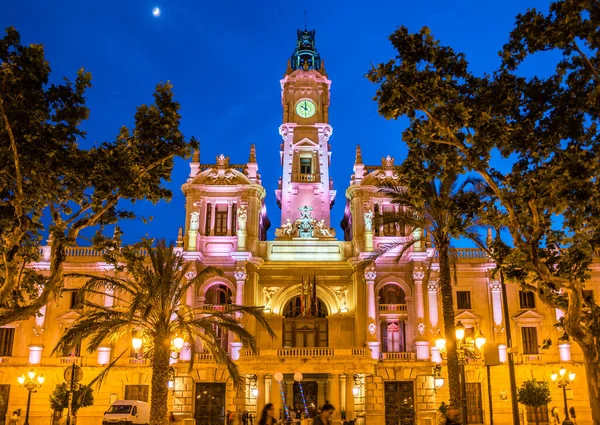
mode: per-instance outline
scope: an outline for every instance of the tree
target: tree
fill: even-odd
[[[518,402],[526,406],[533,408],[535,412],[535,417],[536,425],[539,425],[539,417],[537,411],[539,407],[548,405],[551,401],[550,390],[549,385],[547,381],[538,381],[535,379],[531,379],[523,382],[522,387],[518,390],[517,399]]]
[[[600,170],[598,134],[600,95],[597,72],[600,66],[598,32],[600,17],[596,2],[589,0],[561,0],[552,3],[547,15],[533,10],[517,17],[516,26],[502,52],[503,65],[492,73],[481,77],[470,73],[465,55],[441,45],[425,27],[416,34],[401,26],[390,38],[398,53],[396,59],[373,68],[368,74],[371,81],[381,84],[376,96],[382,116],[392,119],[407,115],[411,124],[402,136],[413,155],[432,162],[444,160],[439,154],[440,145],[453,150],[458,157],[456,167],[477,172],[488,186],[499,213],[498,221],[508,228],[514,248],[502,266],[507,278],[535,292],[546,305],[565,311],[564,325],[566,331],[583,350],[592,415],[595,425],[600,424],[600,307],[594,302],[584,302],[582,291],[589,276],[589,266],[600,243]],[[527,78],[519,75],[519,65],[535,52],[555,50],[560,58],[550,76]],[[504,161],[501,170],[492,159],[498,156]]]
[[[93,389],[88,385],[81,385],[79,389],[73,392],[72,410],[73,416],[77,416],[77,411],[81,408],[91,406],[94,404]],[[55,388],[49,399],[52,410],[61,411],[68,408],[68,402],[69,396],[67,383],[60,383]]]
[[[384,224],[393,223],[406,227],[425,230],[427,235],[422,233],[403,244],[398,256],[400,257],[415,244],[432,240],[437,251],[439,264],[439,282],[442,304],[442,310],[447,351],[448,382],[450,394],[450,402],[461,406],[461,380],[455,333],[454,299],[452,286],[450,248],[452,238],[468,235],[473,225],[478,197],[474,192],[467,190],[467,186],[478,183],[473,179],[466,179],[459,184],[458,176],[452,172],[441,176],[439,180],[431,177],[432,170],[428,168],[422,163],[407,161],[403,165],[407,172],[399,172],[400,175],[406,176],[402,184],[383,183],[379,190],[391,198],[392,203],[400,206],[397,212],[382,213],[377,219]],[[399,244],[393,243],[384,248],[388,250],[396,248]]]
[[[13,28],[7,28],[5,37],[0,40],[0,205],[0,325],[26,319],[36,314],[62,287],[65,249],[76,244],[85,229],[95,229],[94,245],[100,249],[115,243],[101,236],[106,225],[116,224],[120,219],[135,218],[135,213],[122,208],[122,200],[130,201],[147,200],[154,203],[170,199],[171,193],[162,183],[169,181],[175,157],[187,157],[197,144],[194,140],[186,141],[179,129],[179,104],[174,101],[170,82],[157,85],[153,105],[143,105],[137,108],[132,129],[122,128],[114,141],[99,143],[86,150],[78,144],[86,135],[79,127],[90,112],[85,105],[85,92],[91,85],[91,75],[81,69],[73,82],[67,79],[61,84],[49,84],[50,68],[41,45],[21,45],[19,33]],[[48,272],[27,266],[40,260],[39,247],[43,234],[48,234],[51,247]]]
[[[246,347],[256,354],[258,350],[254,336],[245,329],[238,316],[252,317],[274,337],[274,333],[264,318],[262,307],[249,307],[233,305],[224,312],[190,308],[183,303],[187,290],[202,282],[209,276],[219,271],[211,267],[203,268],[199,263],[195,263],[195,274],[191,263],[185,261],[183,254],[160,240],[155,247],[146,242],[123,249],[124,272],[128,277],[80,275],[88,280],[80,290],[80,296],[88,295],[84,302],[84,312],[62,336],[54,351],[70,349],[86,339],[88,351],[92,352],[107,341],[117,341],[131,335],[132,330],[139,331],[144,342],[144,352],[152,358],[151,398],[150,425],[163,425],[167,423],[167,413],[169,366],[171,343],[177,336],[188,342],[191,357],[190,366],[192,371],[195,356],[198,351],[197,341],[201,341],[204,348],[214,356],[215,361],[226,366],[234,383],[239,386],[243,380],[236,365],[218,341],[217,327],[233,334]],[[102,293],[107,284],[113,287],[120,304],[118,308],[106,307],[90,300],[95,294]],[[148,254],[147,258],[139,256],[140,246],[146,247]],[[196,276],[188,280],[185,275],[189,272]]]

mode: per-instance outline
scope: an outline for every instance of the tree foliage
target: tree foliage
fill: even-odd
[[[551,393],[548,381],[538,381],[534,378],[529,380],[525,380],[519,389],[517,395],[517,399],[518,403],[535,408],[542,406],[547,405],[551,402]]]
[[[392,120],[406,115],[411,123],[402,136],[412,155],[423,160],[444,165],[456,154],[455,168],[465,172],[477,172],[489,188],[488,202],[480,213],[509,229],[513,247],[502,266],[506,277],[537,293],[548,306],[565,310],[564,327],[570,337],[581,346],[584,355],[591,407],[595,425],[600,423],[600,307],[593,302],[584,302],[582,292],[589,275],[589,267],[600,242],[600,147],[598,131],[600,100],[599,78],[600,10],[595,0],[560,0],[552,3],[547,13],[531,10],[517,17],[515,28],[501,52],[502,65],[485,76],[474,75],[469,69],[465,55],[439,43],[426,27],[414,34],[403,26],[389,37],[397,52],[396,58],[373,68],[368,74],[369,78],[380,85],[376,97],[381,115]],[[521,75],[521,65],[532,55],[553,50],[558,58],[555,68],[545,70],[549,76],[528,78]],[[497,167],[495,161],[501,161],[503,167]]]
[[[81,385],[78,390],[73,392],[72,410],[74,415],[76,415],[78,410],[85,407],[91,406],[94,404],[93,389],[88,385]],[[68,402],[69,396],[67,383],[59,383],[49,397],[51,410],[57,410],[61,411],[68,408]]]
[[[479,203],[479,196],[475,190],[479,185],[479,181],[472,178],[466,178],[461,182],[458,177],[452,170],[445,172],[435,167],[427,167],[425,163],[408,159],[400,168],[398,174],[404,178],[399,182],[386,182],[381,184],[379,191],[391,199],[392,203],[399,206],[398,211],[381,213],[376,219],[381,224],[393,223],[405,228],[421,230],[420,234],[414,231],[411,240],[388,244],[383,250],[390,251],[400,247],[398,258],[414,246],[425,245],[432,241],[438,253],[439,269],[439,281],[444,322],[444,328],[448,357],[447,361],[450,401],[456,405],[461,405],[460,370],[455,334],[454,301],[452,283],[451,239],[475,234],[474,226]]]
[[[187,142],[179,129],[179,104],[173,100],[172,87],[169,83],[158,84],[154,96],[154,104],[138,106],[132,129],[122,127],[114,141],[97,143],[90,149],[83,149],[78,143],[86,136],[80,126],[90,113],[84,102],[86,91],[91,85],[91,74],[78,70],[74,80],[64,79],[63,83],[50,83],[50,64],[45,60],[43,47],[37,44],[23,45],[15,28],[7,28],[5,37],[0,40],[0,171],[0,315],[0,325],[31,317],[57,293],[63,282],[63,266],[66,248],[77,244],[83,230],[89,228],[97,230],[94,244],[101,249],[111,242],[101,236],[104,227],[136,216],[132,211],[122,208],[122,200],[130,201],[147,200],[154,203],[170,199],[171,193],[163,184],[170,179],[174,158],[188,156],[196,144],[194,140]],[[43,273],[26,265],[40,261],[39,247],[45,234],[50,234],[51,247],[49,271]]]
[[[88,352],[92,352],[103,344],[124,339],[130,342],[132,330],[136,330],[142,338],[144,355],[152,359],[152,373],[150,425],[166,424],[167,411],[170,345],[173,338],[180,337],[189,343],[190,372],[200,347],[195,342],[200,341],[204,350],[212,354],[216,362],[226,366],[234,383],[239,386],[243,381],[237,366],[220,343],[218,329],[231,333],[247,348],[256,354],[258,350],[255,338],[244,326],[240,318],[251,317],[273,337],[274,333],[264,317],[263,308],[232,305],[227,310],[221,311],[192,308],[182,303],[188,290],[195,287],[212,275],[220,273],[217,269],[187,262],[182,253],[160,240],[155,247],[146,242],[123,248],[124,271],[117,276],[98,276],[81,274],[77,276],[87,279],[79,294],[84,301],[84,312],[67,330],[60,339],[53,352],[68,350],[86,340]],[[107,307],[94,301],[95,296],[103,294],[107,285],[114,289],[117,307]],[[148,256],[143,256],[141,249],[147,250]]]

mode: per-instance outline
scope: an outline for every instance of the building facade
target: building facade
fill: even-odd
[[[185,258],[221,268],[225,275],[207,280],[187,294],[185,302],[194,308],[223,309],[228,304],[262,306],[278,338],[272,339],[251,320],[244,325],[255,334],[261,350],[259,355],[253,355],[225,332],[219,332],[219,341],[229,352],[247,378],[246,389],[235,390],[225,371],[208,353],[198,355],[191,373],[185,350],[174,364],[174,384],[169,403],[177,421],[190,417],[199,425],[223,423],[226,410],[258,412],[268,402],[311,413],[328,399],[336,408],[336,424],[345,419],[368,425],[414,424],[435,425],[440,404],[448,401],[447,384],[434,379],[436,373],[446,376],[444,355],[434,344],[443,329],[435,250],[426,244],[414,245],[398,262],[394,251],[381,256],[365,270],[360,264],[389,243],[406,241],[421,231],[392,225],[377,226],[372,216],[399,208],[377,190],[378,183],[399,181],[393,158],[386,156],[379,165],[365,165],[358,146],[349,187],[345,191],[346,207],[342,223],[343,235],[336,235],[330,211],[337,194],[330,177],[332,128],[328,116],[331,83],[315,46],[315,31],[298,31],[297,45],[281,83],[282,113],[280,158],[282,174],[275,195],[281,211],[273,240],[267,240],[268,219],[264,202],[267,193],[262,185],[255,148],[251,145],[247,163],[234,164],[223,153],[212,164],[201,163],[198,151],[190,164],[190,177],[181,185],[186,198],[185,226],[176,240]],[[466,369],[468,411],[470,424],[490,423],[490,399],[495,424],[511,423],[505,328],[509,326],[514,337],[517,383],[532,378],[550,380],[550,374],[563,366],[578,375],[568,394],[579,424],[592,423],[580,349],[566,341],[555,343],[561,335],[554,325],[563,312],[546,307],[536,296],[508,283],[509,318],[502,315],[500,283],[493,273],[494,263],[479,249],[457,249],[457,278],[455,284],[456,320],[464,324],[468,343],[480,332],[497,353],[501,363],[486,369],[483,357],[469,360]],[[74,294],[82,280],[66,279],[64,296],[47,304],[37,317],[0,328],[0,394],[4,398],[2,414],[8,419],[13,411],[26,408],[27,391],[19,386],[16,378],[31,369],[46,376],[45,384],[32,396],[30,424],[49,424],[53,419],[47,398],[58,383],[64,382],[64,369],[75,362],[83,368],[83,383],[91,381],[110,361],[125,352],[100,389],[95,390],[95,405],[79,410],[80,425],[95,424],[114,399],[150,399],[150,369],[146,359],[132,352],[130,339],[88,353],[84,346],[55,356],[51,353],[63,331],[80,316],[81,306]],[[91,248],[69,247],[66,272],[112,273],[100,254]],[[548,410],[558,406],[562,420],[562,390],[552,385],[553,402],[535,413],[520,406],[522,421],[549,422]],[[594,298],[600,278],[600,263],[593,263],[587,296]],[[33,266],[43,269],[49,266],[49,247],[44,246],[42,260]],[[98,302],[119,307],[109,288]],[[546,348],[542,341],[552,339],[554,344]]]

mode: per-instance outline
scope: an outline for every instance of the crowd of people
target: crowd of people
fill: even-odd
[[[297,423],[302,419],[302,414],[292,411],[288,417],[285,417],[281,409],[278,416],[274,404],[268,403],[263,408],[257,420],[253,413],[247,411],[241,412],[227,412],[227,424],[230,425],[258,425],[283,425]],[[313,425],[331,425],[335,408],[330,403],[326,402],[316,413],[313,419]]]

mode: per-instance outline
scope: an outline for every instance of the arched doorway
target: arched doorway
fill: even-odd
[[[383,353],[394,353],[406,351],[406,324],[407,314],[405,294],[402,288],[396,284],[385,284],[379,291],[380,340]]]
[[[284,321],[283,344],[283,348],[300,347],[327,347],[328,343],[327,316],[328,312],[324,302],[319,299],[314,302],[310,302],[307,307],[301,296],[296,296],[287,303],[283,311]]]
[[[226,311],[228,305],[232,304],[232,294],[230,289],[224,284],[216,284],[209,287],[205,294],[205,307],[217,311]],[[221,346],[224,350],[228,350],[229,346],[229,336],[227,330],[215,325],[216,339],[217,344]]]

